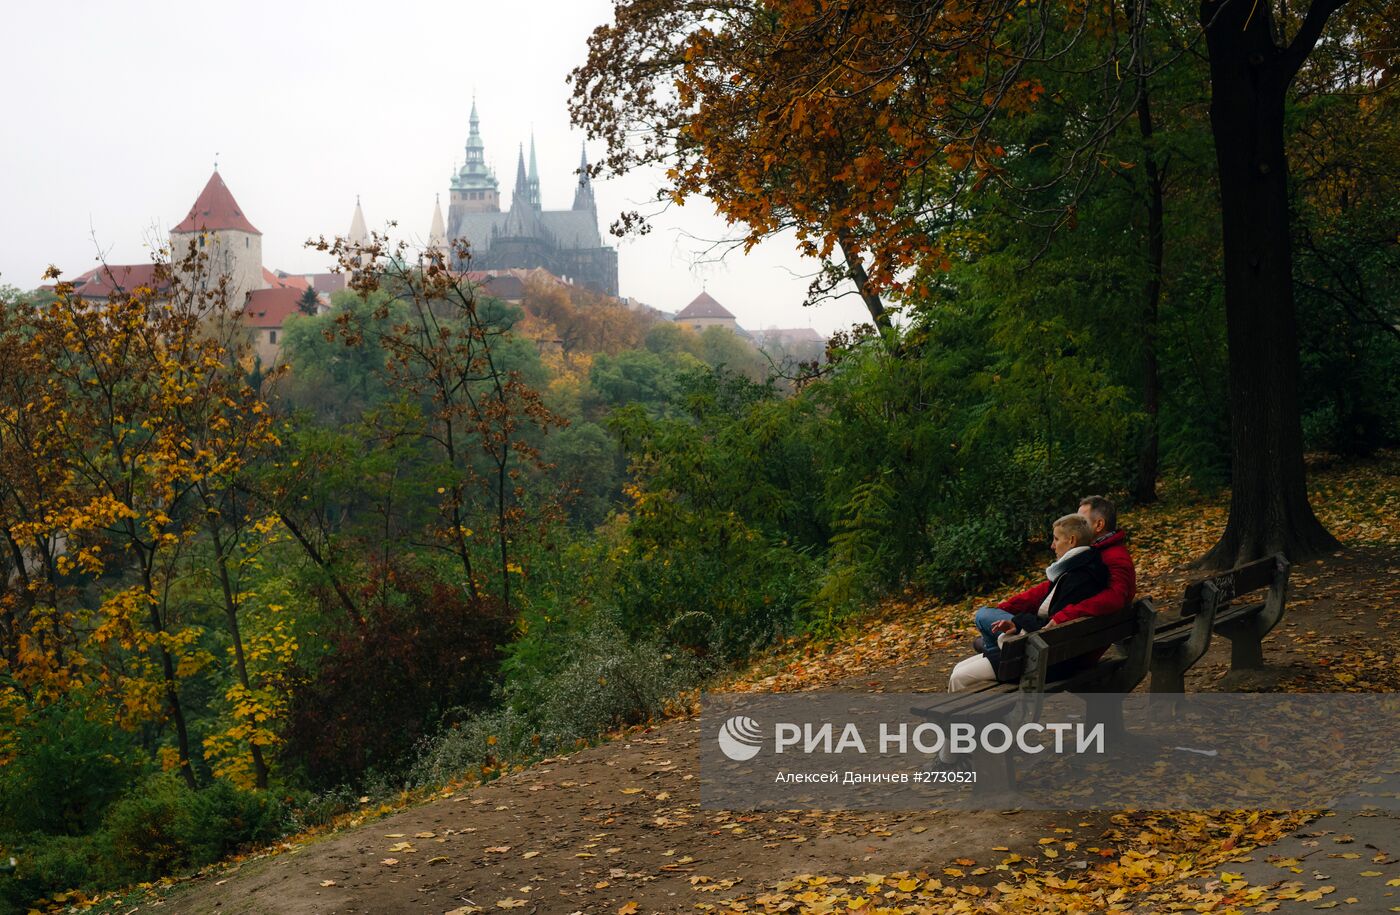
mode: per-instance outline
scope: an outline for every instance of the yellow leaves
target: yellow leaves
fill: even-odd
[[[160,766],[163,771],[175,771],[181,767],[181,760],[179,752],[177,748],[168,746],[162,746],[158,752],[158,761]]]

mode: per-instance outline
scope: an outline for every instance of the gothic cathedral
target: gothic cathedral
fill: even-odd
[[[540,268],[607,295],[618,295],[618,262],[616,249],[603,245],[586,155],[582,155],[573,205],[569,210],[546,210],[542,208],[534,142],[531,138],[528,172],[523,146],[519,153],[517,173],[508,211],[501,211],[498,180],[486,164],[477,111],[473,101],[464,163],[451,180],[446,236],[449,243],[463,238],[471,245],[470,265],[458,263],[456,267],[477,270],[520,268]],[[441,211],[435,211],[432,235],[441,236]]]

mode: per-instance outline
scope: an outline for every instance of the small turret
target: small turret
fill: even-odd
[[[581,149],[581,153],[577,187],[573,204],[573,210],[596,211],[596,206],[585,145]]]
[[[527,179],[527,198],[533,208],[538,210],[542,208],[534,135],[532,130],[530,144],[529,167]]]
[[[368,242],[368,233],[358,194],[355,207],[347,237],[351,243],[364,244]]]
[[[443,256],[448,254],[446,235],[440,203],[440,198],[435,195],[435,204],[430,228],[427,248],[429,252],[437,252]]]
[[[524,152],[522,143],[518,155],[517,174],[512,195],[511,209],[514,210],[533,205],[530,193],[530,185],[525,163]]]

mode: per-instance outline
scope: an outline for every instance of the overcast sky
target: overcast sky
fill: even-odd
[[[149,261],[149,246],[184,217],[218,160],[221,174],[250,220],[262,231],[265,266],[297,273],[327,269],[323,257],[303,247],[306,238],[346,232],[358,193],[371,228],[396,220],[398,237],[425,239],[436,193],[445,197],[452,167],[462,159],[472,92],[476,93],[487,157],[500,178],[504,206],[513,185],[518,145],[535,132],[544,207],[570,207],[582,134],[568,124],[566,74],[583,59],[588,32],[611,17],[610,0],[404,0],[394,3],[247,0],[236,4],[77,0],[24,3],[6,1],[0,51],[4,141],[0,145],[0,282],[32,289],[50,262],[72,276],[94,266],[98,244],[110,264]],[[647,238],[619,240],[621,292],[668,311],[680,309],[705,287],[749,328],[812,326],[825,333],[863,319],[864,312],[854,295],[810,310],[800,306],[813,265],[797,256],[789,239],[769,241],[746,256],[731,253],[720,263],[697,263],[697,252],[729,231],[705,201],[662,214]],[[620,211],[653,199],[655,174],[599,183],[596,191],[604,230]]]

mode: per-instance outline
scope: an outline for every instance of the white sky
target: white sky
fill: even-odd
[[[111,264],[149,260],[148,244],[183,218],[210,175],[216,152],[222,176],[262,236],[265,266],[299,273],[328,269],[323,257],[302,247],[308,237],[346,232],[358,193],[371,229],[397,219],[397,237],[426,238],[436,193],[445,197],[452,167],[462,156],[473,89],[476,93],[488,158],[502,184],[503,207],[513,186],[517,147],[535,130],[544,207],[571,206],[581,134],[568,125],[566,73],[584,59],[586,35],[612,16],[609,0],[402,0],[396,4],[291,0],[212,4],[143,0],[115,3],[92,0],[3,1],[0,65],[0,282],[33,289],[50,262],[72,276],[94,266],[98,244]],[[855,295],[808,310],[800,305],[814,265],[798,257],[789,238],[768,241],[749,254],[731,253],[720,263],[697,264],[697,252],[727,231],[706,201],[663,213],[647,238],[611,241],[619,247],[621,292],[664,310],[678,311],[705,287],[749,328],[813,326],[825,334],[866,318]],[[652,201],[657,176],[637,174],[596,187],[603,232],[620,211]]]

